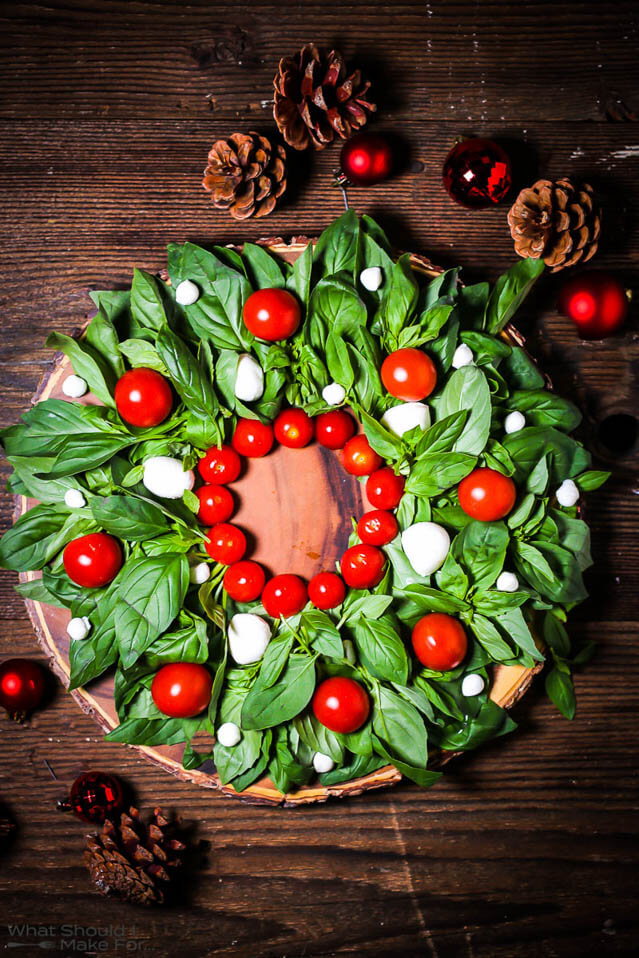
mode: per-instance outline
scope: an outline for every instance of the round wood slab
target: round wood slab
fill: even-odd
[[[363,485],[343,471],[336,454],[315,443],[303,451],[280,447],[263,459],[249,460],[245,472],[232,487],[239,506],[233,519],[248,532],[250,554],[272,574],[293,571],[307,578],[324,569],[331,569],[348,544],[352,518],[369,508]],[[291,806],[358,794],[398,782],[402,776],[391,764],[359,779],[327,787],[316,782],[284,796],[266,777],[239,794],[231,785],[222,785],[211,761],[192,771],[181,767],[182,745],[154,747],[136,746],[150,760],[183,780],[221,791],[253,804],[279,804]],[[25,603],[41,646],[49,657],[51,668],[67,686],[69,679],[69,638],[65,629],[70,617],[69,611],[26,599]],[[76,701],[107,733],[119,724],[113,700],[113,675],[109,672],[86,687],[70,692]],[[522,696],[540,667],[500,666],[494,667],[490,697],[504,707],[509,707]],[[70,360],[58,353],[33,398],[34,404],[49,398],[65,398],[61,387],[65,377],[72,372]],[[310,241],[300,236],[288,244],[279,238],[262,241],[271,251],[292,263]],[[414,270],[434,276],[441,272],[423,257],[413,255],[411,259]],[[15,519],[34,505],[36,500],[16,497]],[[510,327],[508,338],[521,344],[519,333]],[[437,755],[437,765],[453,757],[454,752]],[[41,573],[25,573],[20,576],[21,582],[37,578]],[[95,404],[95,398],[89,395],[81,401]]]

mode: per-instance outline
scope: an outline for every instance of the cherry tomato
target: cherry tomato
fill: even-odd
[[[233,449],[238,453],[248,458],[259,458],[264,456],[271,450],[274,440],[273,429],[270,423],[263,423],[259,420],[245,419],[239,419],[232,438]]]
[[[379,509],[388,510],[398,506],[404,492],[405,480],[403,476],[399,476],[394,473],[391,467],[385,466],[371,474],[366,483],[366,494],[371,504]]]
[[[355,433],[356,425],[352,417],[342,410],[336,410],[319,414],[315,420],[316,439],[322,446],[334,450],[343,448],[346,443]]]
[[[181,662],[168,664],[160,668],[153,680],[151,687],[152,698],[158,709],[167,716],[178,718],[188,718],[203,712],[209,705],[213,681],[212,676],[208,669],[201,664]]]
[[[460,482],[458,489],[459,504],[465,513],[474,519],[482,521],[495,521],[504,517],[512,510],[516,497],[516,487],[512,479],[495,470],[485,467],[481,467],[474,470]]]
[[[316,608],[324,610],[335,608],[343,602],[346,594],[346,589],[343,581],[340,576],[335,573],[329,572],[323,572],[314,576],[311,580],[308,587],[308,595],[311,602]]]
[[[232,516],[235,506],[232,494],[223,486],[211,484],[206,484],[194,492],[200,504],[197,516],[201,523],[211,526],[219,522],[224,522]]]
[[[293,408],[280,412],[274,421],[273,425],[275,438],[281,445],[291,448],[301,448],[305,446],[313,439],[314,427],[313,419],[301,409]]]
[[[464,628],[457,619],[449,615],[441,613],[430,613],[420,619],[412,630],[412,642],[415,653],[420,662],[427,668],[437,671],[448,671],[457,667],[463,660],[467,651],[467,638]]]
[[[42,700],[46,687],[45,670],[36,662],[18,658],[14,658],[4,661],[0,666],[0,705],[6,709],[10,714],[29,712],[38,706]]]
[[[63,564],[68,577],[79,586],[90,588],[97,588],[109,584],[115,577],[123,564],[123,554],[118,540],[106,533],[100,532],[85,535],[69,542],[63,553]]]
[[[383,460],[371,447],[365,435],[361,434],[355,436],[349,440],[344,447],[342,455],[343,466],[348,473],[358,476],[369,475],[382,467]]]
[[[364,514],[357,524],[357,533],[362,542],[375,546],[381,546],[389,543],[395,538],[399,530],[397,519],[391,512],[380,510],[373,510]]]
[[[304,583],[298,576],[291,574],[281,574],[274,577],[266,583],[262,593],[262,603],[267,613],[274,618],[293,616],[302,610],[308,601],[307,589]]]
[[[361,684],[350,678],[341,676],[336,676],[327,679],[320,683],[314,694],[312,701],[312,707],[314,715],[321,724],[332,731],[344,734],[356,731],[364,724],[368,717],[370,710],[370,701],[367,693]]]
[[[220,448],[214,447],[208,449],[204,457],[200,459],[197,467],[201,477],[206,483],[219,485],[234,482],[238,477],[241,470],[241,461],[239,455],[231,446],[224,444]]]
[[[268,288],[256,291],[249,296],[244,305],[243,312],[244,323],[249,331],[257,338],[268,341],[275,341],[287,339],[297,331],[301,321],[301,310],[297,299],[289,292],[283,289],[275,288]]]
[[[340,565],[342,576],[349,587],[360,589],[368,589],[378,585],[383,576],[386,559],[384,553],[374,546],[366,544],[351,546],[343,554]]]
[[[207,539],[205,543],[205,548],[208,554],[216,561],[229,566],[242,559],[246,551],[247,545],[246,538],[241,529],[231,523],[221,522],[206,531]]]
[[[402,348],[391,353],[384,361],[381,368],[381,376],[383,384],[389,393],[399,399],[409,402],[422,400],[431,394],[436,384],[437,377],[436,368],[431,358],[424,351],[414,348]]]
[[[237,561],[228,567],[223,580],[223,587],[231,598],[239,602],[249,602],[255,600],[261,595],[265,581],[265,574],[263,569],[257,562],[250,560]]]
[[[165,420],[171,411],[173,403],[173,395],[168,381],[158,372],[148,368],[140,367],[128,371],[117,381],[114,394],[117,411],[123,420],[136,427],[149,427],[156,426]]]

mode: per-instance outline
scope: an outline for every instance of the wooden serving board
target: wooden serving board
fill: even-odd
[[[270,574],[295,572],[308,579],[319,571],[332,569],[347,546],[353,516],[357,517],[371,507],[366,498],[364,485],[343,471],[336,454],[315,443],[302,451],[280,447],[263,459],[249,460],[245,471],[232,488],[239,504],[233,520],[248,532],[250,556],[260,562]],[[239,794],[229,785],[222,785],[210,760],[198,769],[185,770],[181,763],[183,745],[154,747],[136,746],[151,761],[184,780],[230,794],[252,804],[296,805],[325,801],[330,797],[346,797],[399,782],[402,776],[391,764],[359,779],[328,787],[315,783],[283,796],[266,777]],[[69,685],[69,639],[66,630],[70,612],[26,599],[26,606],[40,644],[48,656],[51,667],[65,685]],[[86,687],[70,692],[74,699],[107,733],[119,724],[113,700],[113,675],[108,673]],[[509,707],[522,697],[540,667],[495,666],[489,696],[504,707]],[[64,398],[62,382],[72,371],[69,359],[58,353],[31,402],[36,403],[49,398]],[[262,241],[275,254],[292,263],[310,241],[301,236],[286,244],[280,237]],[[414,270],[434,276],[442,272],[422,256],[412,255],[411,260]],[[16,497],[15,519],[35,505],[35,500]],[[444,752],[435,757],[434,764],[442,764],[455,754]],[[509,329],[508,338],[521,344],[521,338],[515,329]],[[21,582],[37,578],[41,573],[22,573]],[[90,394],[82,402],[97,403]]]

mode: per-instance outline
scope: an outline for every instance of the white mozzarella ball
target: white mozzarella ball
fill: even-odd
[[[333,406],[337,406],[344,402],[346,395],[346,390],[339,384],[334,382],[327,385],[322,391],[322,397],[327,404]]]
[[[216,735],[216,739],[219,744],[225,747],[233,747],[239,743],[242,737],[241,731],[238,725],[233,722],[225,722],[217,730]]]
[[[205,562],[201,562],[190,567],[189,574],[189,579],[192,584],[202,584],[208,580],[211,574],[210,565]]]
[[[85,616],[83,617],[75,617],[70,620],[67,627],[67,632],[70,638],[74,640],[82,640],[88,637],[91,630],[91,624],[89,618]]]
[[[193,471],[184,469],[181,460],[166,456],[157,456],[148,458],[144,463],[144,469],[142,482],[149,491],[160,498],[177,499],[181,498],[185,490],[193,489],[195,478]]]
[[[470,674],[463,677],[461,688],[462,695],[466,697],[473,697],[479,695],[484,690],[485,684],[483,677],[478,674]]]
[[[517,576],[513,572],[504,571],[498,576],[496,583],[496,590],[503,592],[516,592],[519,588],[519,581]]]
[[[335,767],[335,763],[331,757],[320,752],[316,752],[313,757],[313,767],[318,774],[329,772]]]
[[[177,287],[175,292],[177,304],[186,306],[191,305],[197,301],[200,295],[200,291],[197,285],[188,279],[181,282]]]
[[[245,353],[240,356],[237,368],[235,384],[234,390],[235,396],[244,402],[251,402],[259,399],[263,395],[264,389],[264,374],[261,366],[253,357]]]
[[[450,544],[450,538],[445,528],[433,522],[425,521],[414,524],[401,533],[402,548],[411,565],[416,573],[421,576],[430,575],[440,568],[449,552]]]
[[[392,407],[384,413],[381,420],[382,424],[391,432],[400,437],[405,433],[418,426],[425,430],[430,426],[430,410],[426,404],[419,402],[407,402]]]
[[[520,411],[513,411],[506,416],[504,423],[504,429],[507,434],[511,434],[520,431],[526,424],[525,416]]]
[[[62,385],[62,390],[65,395],[71,398],[79,398],[86,394],[88,390],[88,383],[81,377],[73,374],[66,377]]]
[[[577,486],[573,480],[567,479],[562,482],[556,492],[556,497],[559,504],[565,507],[571,507],[575,505],[579,499],[580,494]]]
[[[455,369],[470,365],[474,362],[474,355],[471,349],[466,344],[462,344],[457,347],[453,356],[452,365]]]
[[[232,618],[229,624],[228,633],[229,645],[232,658],[239,664],[250,664],[258,661],[262,658],[271,638],[271,627],[264,619],[253,613],[237,613]]]
[[[381,287],[383,280],[383,275],[380,267],[372,266],[364,269],[360,274],[360,282],[364,288],[370,291],[375,291]]]
[[[86,504],[87,501],[83,493],[78,489],[73,488],[66,490],[64,497],[64,501],[68,508],[75,509],[83,508]]]

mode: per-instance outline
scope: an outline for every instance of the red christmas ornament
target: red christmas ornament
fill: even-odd
[[[511,167],[509,157],[497,143],[484,138],[474,138],[461,141],[449,153],[444,162],[443,169],[443,179],[444,185],[451,198],[461,205],[473,209],[485,208],[499,203],[508,195],[512,182]]]
[[[341,151],[340,158],[340,164],[343,175],[350,184],[365,186],[373,185],[388,179],[392,173],[394,162],[393,151],[388,141],[382,135],[370,133],[360,133],[346,141]]]
[[[46,687],[46,674],[43,668],[37,663],[26,659],[15,658],[4,661],[0,667],[0,705],[5,708],[12,718],[22,720],[26,714],[36,708],[42,700]]]
[[[71,810],[79,818],[84,821],[96,824],[102,824],[106,819],[116,816],[123,810],[124,804],[123,789],[118,779],[110,774],[99,771],[91,771],[81,775],[73,782],[68,798],[57,805],[60,810]]]
[[[566,282],[559,294],[559,311],[573,320],[582,339],[602,339],[611,335],[622,326],[628,311],[628,293],[617,278],[604,272],[590,271],[578,275]]]

